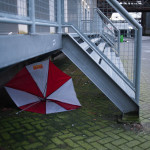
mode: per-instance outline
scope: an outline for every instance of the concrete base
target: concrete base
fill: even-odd
[[[139,114],[139,112],[132,112],[124,114],[121,116],[122,117],[118,119],[117,122],[120,123],[134,123],[132,122],[140,123]]]

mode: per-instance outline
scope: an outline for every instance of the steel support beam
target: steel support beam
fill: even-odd
[[[62,13],[62,0],[57,0],[57,22],[59,26],[58,27],[57,33],[58,31],[58,33],[62,33],[62,26],[61,28],[62,22],[62,15],[61,17]]]
[[[35,34],[36,32],[35,19],[35,1],[33,0],[29,0],[29,16],[32,22],[31,26],[30,27],[30,33]]]
[[[0,69],[4,67],[18,63],[43,54],[62,48],[62,39],[60,34],[51,34],[47,35],[18,35],[4,36],[0,36],[0,48],[1,52],[0,59]]]
[[[148,0],[116,0],[129,12],[150,12],[150,1]],[[103,11],[106,12],[114,12],[114,10],[109,7],[106,2],[106,0],[98,0],[97,2],[98,8],[105,10]]]

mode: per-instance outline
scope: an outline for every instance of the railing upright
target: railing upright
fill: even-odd
[[[32,22],[31,27],[30,25],[30,29],[29,29],[31,34],[35,34],[36,32],[35,19],[35,1],[33,0],[29,0],[29,16]]]
[[[63,4],[62,0],[57,0],[57,17],[58,29],[57,31],[58,33],[62,33],[62,26],[61,28],[62,22],[62,11],[63,7],[62,9]],[[64,14],[64,13],[63,12],[63,14]]]

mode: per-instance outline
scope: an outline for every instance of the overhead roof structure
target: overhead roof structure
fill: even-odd
[[[150,12],[150,0],[118,0],[120,3],[127,11],[132,12]],[[106,0],[98,0],[98,6],[99,8],[103,8],[105,7],[107,11],[109,11],[109,7],[110,6],[106,5]]]

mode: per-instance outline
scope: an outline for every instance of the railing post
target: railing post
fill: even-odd
[[[59,26],[58,27],[57,33],[58,31],[58,33],[62,33],[62,8],[63,4],[62,6],[62,0],[57,0],[57,22]]]
[[[120,30],[118,30],[118,49],[117,47],[118,52],[118,56],[120,56]]]
[[[137,55],[136,57],[137,45],[137,32],[138,32],[137,28],[134,28],[135,31],[134,36],[134,59],[133,64],[134,62],[133,67],[134,67],[133,72],[133,83],[135,87],[136,81],[136,69],[137,71],[136,64],[136,59]]]
[[[31,34],[35,34],[36,33],[35,20],[35,1],[33,0],[29,0],[29,16],[32,22],[32,25],[30,26],[30,30],[29,28]]]
[[[140,81],[141,67],[141,54],[142,40],[142,27],[140,27],[139,29],[138,27],[137,38],[137,45],[136,60],[136,74],[135,78],[136,76],[135,83],[135,87],[136,91],[135,96],[137,102],[139,105],[140,90]]]

